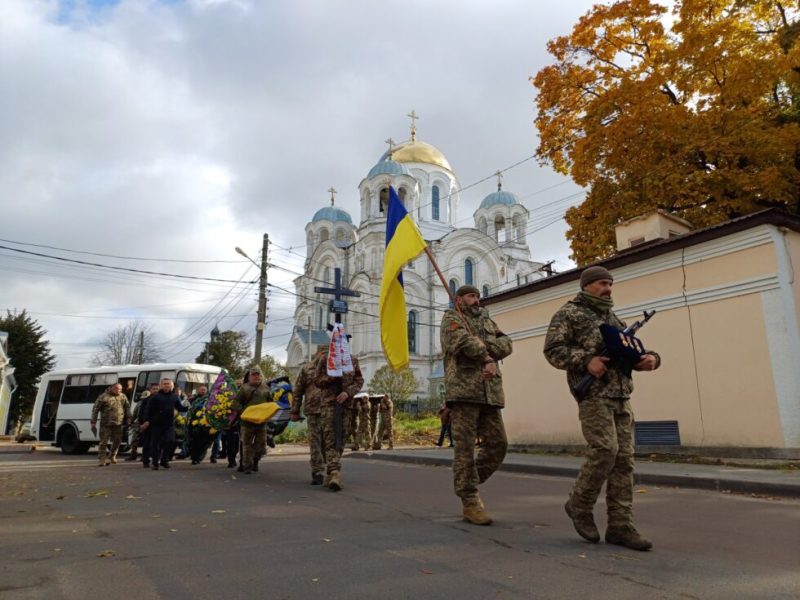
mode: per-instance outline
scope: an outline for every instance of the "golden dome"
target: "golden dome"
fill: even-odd
[[[442,152],[432,145],[418,140],[413,139],[402,143],[394,147],[391,154],[391,159],[397,162],[404,163],[421,163],[437,165],[447,170],[452,172],[451,166]]]

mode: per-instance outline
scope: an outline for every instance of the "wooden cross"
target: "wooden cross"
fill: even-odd
[[[335,312],[335,323],[341,323],[341,315],[347,311],[347,307],[346,303],[341,301],[343,296],[357,297],[361,295],[359,292],[342,287],[341,280],[341,268],[334,268],[334,288],[314,286],[315,293],[334,295],[335,300],[331,301],[330,312]]]
[[[334,206],[335,196],[337,192],[337,190],[332,186],[331,188],[327,190],[331,195],[331,206]]]
[[[389,145],[389,151],[388,158],[390,159],[392,158],[393,150],[395,143],[395,142],[391,137],[386,140],[385,139],[385,143]]]
[[[502,184],[503,172],[499,170],[495,173],[497,180],[498,191],[500,191],[502,187]]]
[[[412,141],[415,141],[416,131],[416,120],[419,118],[414,109],[406,115],[411,118],[411,137]]]

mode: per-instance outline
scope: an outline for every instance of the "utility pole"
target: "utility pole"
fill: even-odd
[[[261,270],[259,284],[259,300],[257,317],[255,347],[254,362],[256,365],[260,364],[261,358],[263,333],[265,328],[266,316],[266,305],[267,303],[266,296],[269,235],[265,233],[263,239],[261,258]]]
[[[143,364],[144,360],[144,332],[142,329],[139,333],[138,352],[138,357],[137,364]]]

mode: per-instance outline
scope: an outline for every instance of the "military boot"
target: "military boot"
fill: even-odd
[[[583,538],[593,543],[597,543],[600,539],[600,535],[593,518],[593,514],[588,511],[578,511],[572,506],[571,499],[566,502],[564,507],[567,514],[572,521],[576,532]]]
[[[327,487],[331,490],[335,492],[339,491],[343,489],[343,485],[341,481],[340,473],[337,471],[335,471],[329,475],[329,481]]]
[[[632,524],[628,524],[621,526],[609,526],[605,534],[605,541],[610,544],[620,545],[638,551],[646,551],[651,549],[653,545],[651,541],[640,534]]]
[[[311,485],[322,485],[324,481],[323,476],[322,474],[313,474],[312,476]]]
[[[486,526],[491,525],[492,520],[486,511],[483,503],[479,497],[467,499],[463,499],[463,508],[462,515],[464,520],[475,525]]]

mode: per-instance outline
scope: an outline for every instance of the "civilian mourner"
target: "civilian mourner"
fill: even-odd
[[[180,412],[184,407],[178,395],[174,391],[174,382],[169,378],[163,378],[160,383],[159,391],[149,397],[147,405],[144,409],[144,420],[139,428],[141,432],[149,431],[150,443],[150,456],[153,470],[158,470],[160,466],[169,470],[175,439],[174,420],[176,411]]]
[[[504,402],[501,374],[497,362],[512,354],[512,343],[510,338],[500,331],[485,309],[480,306],[479,291],[475,286],[465,285],[457,289],[454,308],[446,311],[441,322],[440,334],[444,357],[447,406],[451,409],[452,429],[455,445],[453,466],[455,493],[461,498],[463,506],[462,515],[465,520],[475,525],[488,525],[492,522],[478,493],[477,486],[487,480],[502,463],[507,449],[507,439],[501,414]],[[475,447],[478,437],[482,441],[476,457]]]
[[[653,543],[639,534],[633,524],[632,508],[633,484],[633,413],[628,400],[633,389],[631,370],[650,371],[660,367],[660,357],[654,352],[644,352],[632,363],[627,364],[620,357],[606,356],[601,325],[612,326],[621,331],[625,326],[614,313],[612,297],[613,275],[603,267],[595,266],[583,270],[580,279],[581,292],[557,311],[550,323],[544,346],[545,357],[554,367],[566,370],[568,383],[578,402],[578,412],[583,434],[589,446],[589,453],[564,507],[579,536],[595,544],[601,539],[593,517],[593,507],[605,482],[608,525],[605,536],[606,542],[640,550],[649,550]],[[575,391],[587,371],[594,379],[586,392],[579,394]]]

